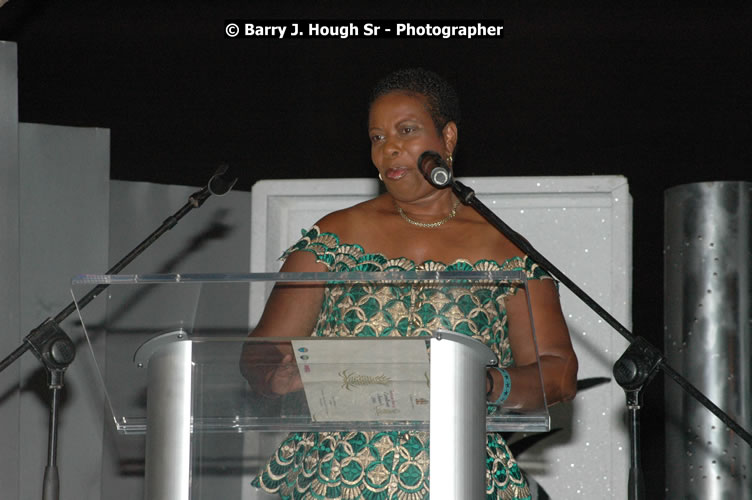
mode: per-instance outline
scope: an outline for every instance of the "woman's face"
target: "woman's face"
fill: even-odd
[[[427,150],[438,152],[443,158],[447,156],[454,145],[450,128],[454,126],[452,122],[445,127],[443,133],[438,132],[426,107],[424,97],[393,92],[380,97],[372,103],[369,115],[369,135],[371,142],[371,157],[383,180],[388,191],[398,200],[409,201],[430,193],[435,190],[424,178],[417,165],[418,157]]]

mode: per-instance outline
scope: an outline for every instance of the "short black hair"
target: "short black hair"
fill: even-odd
[[[426,98],[427,108],[438,133],[440,133],[448,122],[452,121],[459,125],[460,119],[460,109],[458,96],[452,85],[439,75],[423,68],[409,68],[396,71],[386,76],[377,83],[372,90],[369,102],[369,108],[380,97],[393,92],[399,92],[411,95],[420,95]]]

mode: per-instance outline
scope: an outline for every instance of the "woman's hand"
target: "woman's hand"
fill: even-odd
[[[303,385],[298,368],[293,355],[288,353],[284,355],[279,364],[271,372],[268,376],[266,386],[268,390],[266,394],[272,397],[284,395],[293,392],[299,391],[303,389]]]
[[[253,391],[264,397],[271,398],[276,398],[289,393],[301,390],[303,386],[294,356],[289,343],[284,341],[276,342],[255,342],[249,341],[244,346],[240,362],[241,372],[248,382]]]

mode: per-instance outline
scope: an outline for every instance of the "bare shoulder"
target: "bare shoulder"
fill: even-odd
[[[382,195],[347,208],[333,212],[320,219],[316,224],[322,232],[334,233],[339,236],[342,241],[356,241],[364,228],[373,226],[386,213],[385,206],[385,197]]]
[[[458,239],[466,250],[477,259],[492,259],[500,263],[515,257],[524,257],[523,252],[496,228],[483,217],[469,207],[464,207],[459,226],[462,228],[457,231]]]

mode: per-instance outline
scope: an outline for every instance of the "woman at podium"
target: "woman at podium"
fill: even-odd
[[[546,398],[549,404],[573,398],[576,390],[577,361],[560,307],[557,286],[551,278],[472,208],[462,205],[451,189],[438,189],[428,182],[418,167],[418,159],[425,151],[436,151],[451,169],[459,139],[460,111],[455,89],[435,73],[418,68],[394,72],[379,82],[372,91],[367,130],[373,164],[386,190],[381,196],[324,217],[284,254],[282,272],[421,270],[520,270],[527,276]],[[253,336],[404,336],[431,335],[431,325],[442,324],[482,341],[498,356],[500,368],[489,368],[486,383],[488,404],[523,409],[540,385],[536,351],[524,326],[528,313],[525,298],[510,287],[502,287],[489,293],[475,293],[471,287],[451,305],[436,303],[407,286],[402,298],[386,300],[377,293],[354,301],[343,294],[325,292],[322,286],[275,288]],[[428,498],[430,487],[428,480],[428,433],[408,431],[385,432],[327,432],[295,433],[287,437],[254,481],[254,485],[285,499],[385,499],[416,500]],[[487,434],[486,499],[523,499],[531,497],[526,480],[500,434]],[[263,390],[270,398],[300,389],[300,379],[272,375]],[[292,354],[282,361],[293,362]]]

